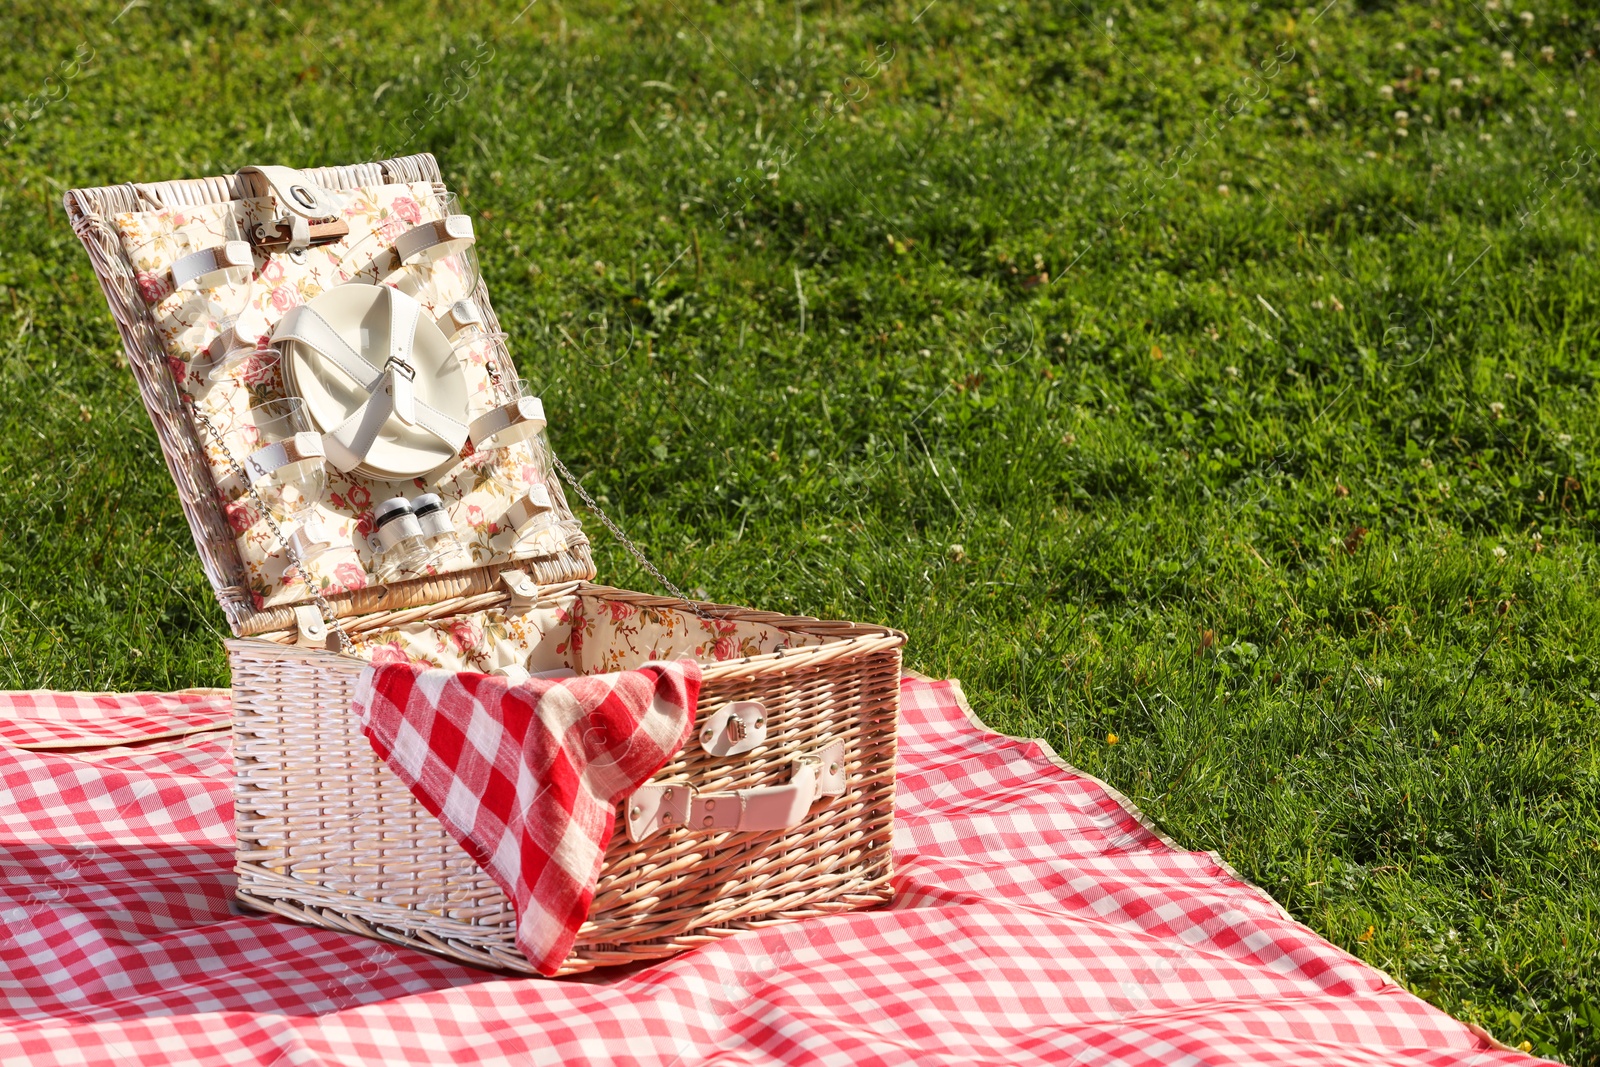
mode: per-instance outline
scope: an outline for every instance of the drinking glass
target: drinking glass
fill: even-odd
[[[270,401],[249,410],[248,415],[258,437],[258,446],[246,461],[246,469],[258,494],[277,518],[304,524],[313,518],[316,505],[326,489],[327,477],[320,436],[314,431],[302,401],[297,396]]]
[[[483,458],[478,469],[493,484],[507,492],[514,500],[505,517],[518,532],[510,551],[520,555],[550,555],[567,547],[545,479],[553,465],[542,409],[527,380],[492,377],[488,386],[479,397],[473,419],[473,447]]]
[[[484,457],[478,469],[494,484],[516,496],[527,494],[531,490],[542,492],[549,467],[549,451],[541,407],[539,419],[530,420],[526,417],[532,408],[526,401],[538,402],[527,380],[491,376],[488,386],[474,398],[470,426],[481,426],[484,418],[503,412],[510,424],[472,437],[474,451]]]
[[[385,280],[385,284],[393,284],[422,303],[436,309],[448,308],[460,301],[472,299],[482,278],[474,241],[450,240],[424,248],[400,260],[400,268]],[[455,193],[448,193],[438,197],[440,218],[421,225],[429,225],[447,219],[466,216]]]
[[[265,316],[254,308],[247,308],[238,314],[222,319],[218,325],[218,334],[208,350],[209,362],[197,370],[208,386],[228,380],[254,385],[263,380],[265,373],[275,370],[282,354],[280,350],[266,343],[267,327]]]
[[[183,293],[187,320],[203,316],[219,319],[234,315],[246,305],[253,289],[253,252],[237,219],[231,213],[212,223],[198,222],[152,237],[134,250],[130,256],[135,268],[137,285],[148,303],[157,303],[173,292]],[[205,270],[190,257],[209,250],[214,256],[202,264],[213,269]]]

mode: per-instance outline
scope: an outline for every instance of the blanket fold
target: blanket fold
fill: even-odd
[[[683,661],[648,663],[635,670],[563,679],[532,679],[515,685],[497,676],[393,664],[369,666],[360,677],[352,707],[375,751],[506,894],[517,914],[516,944],[540,974],[554,974],[570,952],[590,906],[619,803],[676,755],[691,731],[702,677],[698,663]]]

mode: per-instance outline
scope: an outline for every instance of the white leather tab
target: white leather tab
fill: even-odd
[[[290,232],[289,240],[285,250],[290,253],[302,253],[311,246],[310,224],[307,218],[299,214],[289,216]]]
[[[689,829],[699,831],[736,831],[742,829],[745,816],[747,795],[770,790],[753,790],[710,794],[697,794],[692,798],[688,818]],[[779,787],[786,790],[793,787]]]
[[[341,541],[334,528],[324,523],[312,521],[303,523],[289,536],[290,544],[303,562],[311,560],[329,550]]]
[[[764,743],[767,735],[767,718],[764,705],[757,701],[739,701],[727,704],[705,720],[700,729],[699,740],[705,751],[715,756],[737,755],[751,750]]]
[[[492,675],[504,678],[512,685],[519,685],[529,680],[530,674],[525,667],[513,664],[496,668],[489,672]]]
[[[818,759],[817,770],[817,796],[840,796],[845,794],[847,785],[847,772],[845,764],[845,742],[841,739],[832,742],[816,753]]]
[[[249,268],[253,266],[253,256],[251,246],[246,241],[229,241],[222,245],[198,250],[179,258],[171,266],[174,288],[181,289],[193,283],[203,288],[219,284],[226,279],[221,272],[239,268]]]
[[[643,841],[660,829],[671,830],[684,826],[688,819],[693,789],[680,782],[661,784],[646,784],[624,801],[623,812],[630,838],[635,843]]]
[[[816,795],[817,771],[813,761],[798,760],[794,775],[789,785],[742,790],[733,793],[699,794],[693,799],[689,816],[690,829],[761,832],[793,828],[804,820]]]
[[[506,510],[504,520],[521,533],[526,532],[548,525],[549,521],[547,514],[551,506],[551,500],[547,489],[544,485],[536,483],[528,488],[524,496],[520,498]]]
[[[327,648],[330,634],[329,628],[316,607],[309,605],[301,605],[294,608],[297,630],[296,644],[301,647],[316,648]]]
[[[446,258],[471,245],[476,240],[470,216],[464,215],[452,215],[443,219],[424,222],[401,234],[394,242],[395,251],[402,264],[428,251],[436,259]]]
[[[243,466],[252,484],[258,483],[273,472],[288,464],[287,451],[283,442],[278,442],[263,446],[246,457]]]
[[[472,299],[463,299],[451,305],[447,311],[436,320],[436,324],[447,339],[454,343],[457,334],[471,326],[486,327],[486,319],[479,305]]]
[[[561,680],[578,677],[578,672],[570,667],[560,667],[531,673],[531,677],[540,679]]]
[[[279,166],[250,166],[239,169],[238,175],[260,179],[256,183],[257,195],[262,195],[261,185],[266,185],[265,192],[283,209],[294,215],[307,219],[327,217],[338,212],[333,198],[329,193],[297,169]]]
[[[321,436],[313,432],[303,431],[296,433],[290,440],[268,444],[250,454],[243,464],[253,484],[260,481],[275,471],[290,464],[310,459],[324,459],[326,454]]]
[[[493,409],[473,420],[467,431],[476,448],[492,441],[496,447],[524,440],[545,429],[547,424],[541,399],[534,397],[522,397]]]
[[[518,569],[507,569],[499,572],[498,576],[501,587],[506,590],[508,597],[507,607],[517,610],[522,610],[531,607],[539,597],[538,585],[525,571]]]

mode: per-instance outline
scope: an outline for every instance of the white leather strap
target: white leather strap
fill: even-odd
[[[244,467],[253,485],[259,482],[275,471],[287,465],[309,459],[323,459],[325,455],[322,438],[315,433],[302,431],[295,434],[291,439],[266,445],[252,453],[244,460]]]
[[[330,550],[342,541],[335,528],[321,522],[309,521],[301,524],[289,537],[290,544],[303,561],[309,561]],[[349,541],[343,541],[347,546]]]
[[[281,208],[293,215],[304,219],[323,218],[337,213],[337,207],[331,194],[297,169],[279,166],[250,166],[239,169],[238,175],[261,179],[255,184],[258,190],[264,182],[268,193]]]
[[[415,372],[411,358],[420,305],[396,295],[395,290],[384,287],[390,315],[390,351],[384,367],[377,367],[352,347],[321,315],[305,304],[291,308],[274,332],[274,342],[295,341],[317,352],[368,393],[368,399],[323,438],[329,461],[338,469],[348,471],[360,467],[391,414],[428,432],[456,449],[467,436],[466,426],[418,399],[414,391]]]
[[[686,829],[704,832],[764,832],[792,829],[805,820],[818,797],[843,795],[847,789],[843,740],[836,740],[819,750],[796,758],[794,775],[788,785],[750,789],[721,793],[699,793],[694,787],[682,782],[646,784],[624,802],[624,813],[631,841],[641,842],[660,830]]]
[[[394,392],[393,379],[396,373],[393,364],[385,367],[376,381],[367,384],[368,399],[342,423],[323,436],[330,463],[339,469],[347,471],[355,470],[364,462],[373,444],[394,410]]]
[[[291,340],[301,343],[322,355],[353,380],[363,384],[373,379],[380,371],[355,349],[314,309],[302,304],[291,308],[274,331],[274,341]]]
[[[414,338],[421,306],[411,301],[397,301],[390,298],[390,355],[384,369],[393,371],[394,415],[407,425],[417,425],[418,405],[414,396],[414,369],[411,362]]]
[[[473,244],[475,236],[471,217],[463,214],[446,216],[442,219],[423,222],[400,235],[395,241],[394,248],[400,262],[405,263],[426,252],[432,252],[435,258],[446,258]]]
[[[253,267],[253,256],[250,244],[244,241],[229,241],[220,245],[195,251],[179,258],[172,265],[173,286],[178,290],[193,284],[206,289],[226,279],[217,276],[231,269]]]
[[[467,432],[476,449],[492,442],[495,448],[525,440],[548,427],[541,399],[534,397],[521,397],[513,401],[490,410],[472,421]]]

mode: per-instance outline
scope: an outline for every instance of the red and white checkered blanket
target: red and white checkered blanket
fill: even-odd
[[[353,703],[363,731],[380,757],[505,893],[517,914],[516,945],[539,973],[552,976],[569,954],[591,904],[619,801],[642,785],[680,749],[692,727],[701,678],[699,665],[687,660],[648,663],[635,670],[563,679],[531,679],[516,685],[492,675],[420,668],[406,663],[369,666],[360,676]]]
[[[1530,1064],[1533,1058],[1503,1050],[1306,929],[1207,854],[1180,850],[1151,830],[1107,787],[1060,764],[1042,743],[999,737],[969,718],[956,683],[906,681],[903,693],[894,906],[747,932],[650,965],[563,979],[505,979],[394,946],[232,909],[229,735],[217,730],[129,746],[29,751],[0,746],[0,1064],[70,1064],[76,1067],[315,1067],[569,1064],[660,1065],[787,1063],[856,1067],[913,1064],[1077,1065],[1097,1067]],[[55,723],[51,738],[105,746],[105,723],[170,708],[166,696],[0,695],[0,720]],[[225,693],[195,703],[214,726],[228,722]]]

